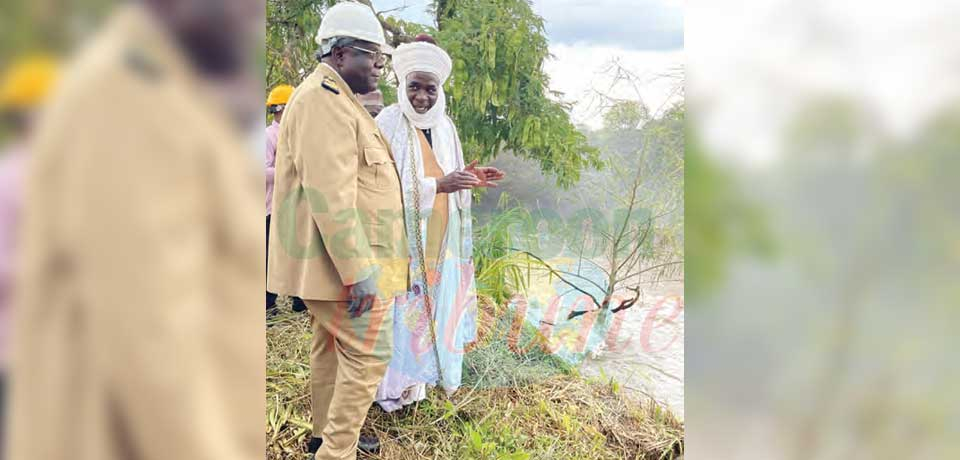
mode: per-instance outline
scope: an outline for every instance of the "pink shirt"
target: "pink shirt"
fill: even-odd
[[[11,315],[10,310],[16,264],[16,233],[20,221],[19,217],[22,203],[27,154],[23,149],[15,147],[0,155],[0,367],[6,368]]]
[[[272,203],[275,175],[275,171],[276,151],[280,126],[278,122],[274,121],[271,125],[266,128],[266,157],[265,164],[266,170],[265,174],[266,184],[266,215],[269,216],[272,212]]]

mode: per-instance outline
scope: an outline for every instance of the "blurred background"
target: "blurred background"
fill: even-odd
[[[686,142],[686,289],[689,307],[686,325],[686,370],[687,456],[694,459],[956,459],[960,453],[960,364],[956,357],[956,325],[960,323],[960,293],[956,281],[960,260],[958,183],[960,136],[960,41],[957,2],[777,1],[718,2],[696,0],[686,4],[689,115]]]
[[[0,431],[0,458],[87,459],[93,460],[167,458],[213,459],[263,458],[264,360],[262,190],[264,0],[79,0],[12,0],[0,4],[0,407],[5,419]]]
[[[48,61],[47,78],[55,74],[59,76],[60,62],[79,41],[96,31],[96,25],[114,2],[105,0],[78,2],[66,2],[50,0],[4,2],[0,19],[0,71],[5,75],[4,96],[5,121],[0,128],[0,145],[9,145],[17,135],[9,119],[14,108],[21,112],[39,105],[50,90],[49,83],[36,84],[36,67],[17,65],[40,59]],[[20,76],[15,76],[19,67]]]

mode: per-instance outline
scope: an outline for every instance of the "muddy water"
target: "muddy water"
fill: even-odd
[[[571,311],[596,310],[588,295],[575,291],[555,278],[551,279],[544,275],[533,275],[522,302],[514,303],[514,307],[525,316],[527,323],[539,329],[546,337],[553,354],[578,367],[584,375],[611,378],[616,381],[625,392],[641,399],[651,398],[669,408],[682,420],[684,411],[684,337],[683,284],[676,282],[642,286],[642,299],[634,307],[614,314],[604,311],[595,311],[571,320],[566,318]],[[599,285],[604,285],[603,274],[598,270],[577,271]],[[586,281],[577,286],[602,300],[603,293]],[[571,273],[578,270],[574,265],[564,266],[562,262],[555,262],[555,266],[559,266]],[[621,299],[630,297],[630,292],[619,295]],[[615,305],[620,304],[615,294]]]
[[[644,304],[618,313],[613,324],[620,324],[619,332],[612,326],[610,335],[615,335],[615,340],[609,340],[599,353],[589,353],[581,366],[581,370],[585,375],[598,376],[604,375],[617,381],[625,391],[641,398],[649,397],[668,407],[682,420],[684,412],[684,339],[683,284],[671,283],[667,285],[644,289]]]

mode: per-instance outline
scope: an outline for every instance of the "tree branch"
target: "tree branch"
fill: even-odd
[[[388,23],[382,15],[385,13],[408,7],[405,4],[404,6],[390,10],[381,11],[375,13],[377,18],[384,30],[391,34],[391,39],[389,40],[391,47],[396,47],[403,43],[413,42],[413,37],[403,34],[402,30],[398,26]],[[368,6],[372,9],[374,9],[371,0],[356,0]]]
[[[616,313],[630,308],[634,306],[640,298],[641,294],[639,286],[630,289],[635,293],[633,298],[629,300],[622,303],[616,308],[610,311],[612,313]]]
[[[683,259],[678,261],[673,261],[649,267],[638,272],[638,275],[641,274],[660,268],[671,265],[683,264],[684,263]]]
[[[637,241],[635,246],[632,251],[617,268],[618,272],[631,260],[638,254],[639,250],[645,242],[649,234],[652,227],[652,220],[649,220],[647,226],[639,240]]]
[[[566,274],[555,269],[541,258],[532,253],[514,248],[505,248],[515,252],[524,254],[535,259],[549,271],[559,279],[573,289],[589,297],[598,307],[603,304],[592,294],[580,288],[560,275]],[[573,276],[577,276],[590,282],[599,288],[603,291],[607,291],[592,281],[574,274]]]

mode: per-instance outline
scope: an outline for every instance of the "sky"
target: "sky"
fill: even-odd
[[[533,10],[544,18],[551,54],[555,57],[544,64],[544,68],[551,80],[550,89],[564,94],[563,99],[573,104],[572,121],[598,129],[602,123],[602,110],[593,94],[598,90],[620,99],[642,99],[654,112],[677,91],[678,80],[659,76],[676,72],[683,67],[684,23],[682,3],[678,0],[534,0]],[[374,0],[373,4],[378,11],[403,8],[388,14],[410,21],[430,24],[433,20],[427,11],[431,2],[427,0]],[[640,79],[641,85],[636,89],[622,85],[611,88],[610,81],[603,72],[614,61]]]
[[[957,26],[960,4],[933,0],[898,2],[809,0],[803,3],[786,0],[743,0],[737,11],[711,0],[692,0],[687,6],[688,94],[703,140],[713,151],[749,166],[765,167],[781,157],[790,140],[787,134],[796,114],[816,99],[831,98],[851,101],[870,116],[877,133],[906,140],[921,133],[925,123],[946,107],[960,104],[960,30]]]

